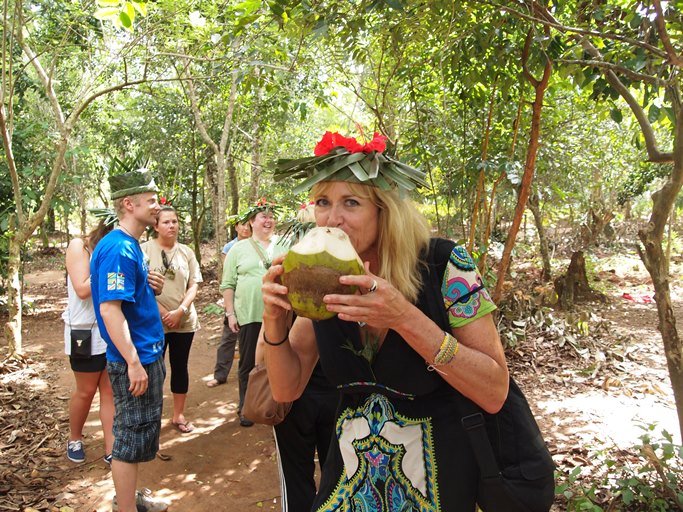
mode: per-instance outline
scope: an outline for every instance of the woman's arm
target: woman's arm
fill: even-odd
[[[366,322],[371,327],[394,330],[439,373],[449,384],[490,413],[495,413],[501,408],[507,396],[509,376],[502,346],[492,316],[488,314],[462,327],[454,328],[452,332],[459,344],[458,353],[446,364],[435,364],[435,358],[444,340],[445,334],[437,324],[409,301],[387,281],[368,273],[362,276],[344,276],[339,280],[344,284],[354,284],[364,291],[370,290],[375,280],[378,284],[375,292],[361,295],[329,295],[324,298],[328,310],[338,312],[341,320]]]
[[[296,318],[290,329],[291,307],[286,296],[287,288],[278,282],[283,270],[281,263],[285,255],[273,259],[273,264],[264,276],[262,289],[264,304],[263,329],[265,348],[265,359],[274,400],[281,402],[294,401],[300,397],[308,382],[318,359],[316,341],[312,321],[301,317]]]
[[[502,406],[507,396],[509,376],[503,348],[491,314],[481,317],[462,327],[455,328],[450,331],[459,344],[458,352],[451,361],[442,365],[435,364],[434,360],[443,342],[445,333],[415,306],[411,305],[404,316],[405,320],[392,327],[425,359],[426,364],[432,365],[451,386],[476,403],[489,413],[496,413]]]
[[[73,238],[69,244],[66,253],[66,268],[76,294],[80,299],[85,300],[91,296],[90,277],[90,256],[86,250],[83,239],[79,238]]]

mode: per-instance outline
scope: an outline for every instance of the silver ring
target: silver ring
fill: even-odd
[[[378,286],[378,285],[377,281],[373,279],[373,283],[372,286],[368,289],[368,293],[372,293],[376,291]]]

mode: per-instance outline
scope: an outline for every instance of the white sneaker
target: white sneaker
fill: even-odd
[[[137,512],[166,512],[170,504],[164,500],[153,498],[151,490],[144,488],[139,491],[136,491],[136,506]],[[118,512],[119,508],[118,507],[116,496],[113,499],[112,512]]]

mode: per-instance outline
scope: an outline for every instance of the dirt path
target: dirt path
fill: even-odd
[[[609,332],[575,350],[540,337],[522,349],[528,354],[513,358],[511,364],[515,377],[525,391],[537,415],[556,462],[564,472],[579,465],[588,474],[604,471],[601,458],[593,456],[603,450],[624,450],[637,443],[642,430],[638,425],[656,423],[678,437],[677,419],[659,335],[656,329],[656,308],[651,302],[623,300],[618,292],[611,297],[608,304],[597,306],[603,324],[593,327]],[[141,466],[140,484],[171,500],[173,511],[212,512],[254,510],[280,510],[277,468],[271,428],[262,426],[239,428],[236,413],[237,386],[234,366],[227,384],[210,390],[204,382],[211,378],[216,348],[222,327],[220,318],[200,314],[203,328],[196,335],[190,358],[190,387],[185,414],[197,428],[192,434],[182,435],[171,427],[169,418],[172,405],[168,379],[165,385],[164,419],[162,423],[161,452],[168,460],[157,459]],[[63,348],[63,323],[60,316],[65,306],[63,271],[46,271],[26,276],[25,298],[33,305],[24,320],[25,350],[33,361],[31,387],[56,401],[54,415],[59,419],[54,426],[65,444],[68,433],[67,405],[73,379]],[[86,512],[111,510],[113,487],[110,474],[102,460],[103,444],[95,405],[85,429],[87,461],[80,465],[70,463],[56,444],[42,470],[60,483],[57,500],[41,510],[58,510],[62,505]],[[216,281],[204,283],[197,302],[199,312],[218,297]],[[683,324],[683,290],[679,287],[675,298],[676,317]],[[642,295],[640,284],[622,280],[619,289]]]
[[[168,377],[165,383],[164,419],[162,424],[160,453],[171,459],[165,460],[158,459],[140,466],[139,484],[172,501],[172,510],[204,512],[255,510],[279,510],[279,488],[272,428],[264,426],[240,428],[236,414],[237,400],[236,361],[226,384],[212,389],[206,387],[205,381],[212,377],[216,345],[220,337],[222,325],[217,317],[201,315],[202,328],[195,337],[190,357],[190,385],[185,414],[197,428],[190,434],[180,434],[170,424],[172,401]],[[27,276],[26,295],[31,297],[36,308],[25,320],[25,350],[37,364],[36,386],[43,386],[63,400],[63,409],[54,413],[63,419],[60,430],[68,436],[67,405],[73,379],[63,348],[63,323],[60,316],[65,304],[63,297],[63,272],[44,272],[35,276]],[[69,506],[78,511],[110,511],[113,488],[110,472],[102,461],[103,443],[95,404],[85,427],[86,462],[80,465],[73,464],[64,457],[57,459],[56,464],[63,473],[64,491],[60,494],[57,504]],[[204,292],[197,305],[201,311],[212,294]],[[216,283],[206,283],[206,287],[218,288]]]

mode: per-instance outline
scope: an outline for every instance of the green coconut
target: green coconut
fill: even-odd
[[[314,320],[321,320],[332,318],[336,313],[328,311],[323,301],[324,296],[330,294],[354,294],[357,290],[357,286],[341,285],[338,278],[343,275],[364,275],[364,267],[347,234],[339,228],[325,227],[317,227],[310,230],[298,243],[291,247],[283,262],[284,271],[281,282],[288,288],[288,298],[296,314]]]

